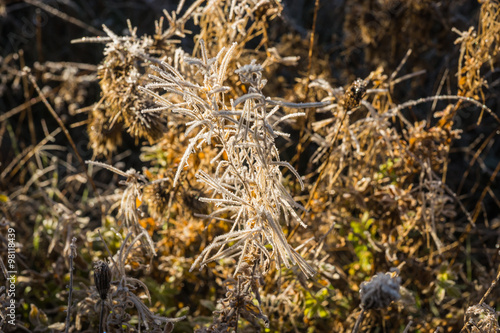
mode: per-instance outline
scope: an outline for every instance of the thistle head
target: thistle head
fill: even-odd
[[[95,284],[101,300],[105,300],[107,297],[110,288],[111,276],[110,268],[106,262],[100,260],[94,263],[94,278]]]
[[[140,138],[145,138],[149,141],[150,145],[159,140],[167,129],[166,124],[167,126],[166,120],[159,111],[149,110],[153,105],[152,102],[145,98],[143,94],[136,93],[136,96],[132,97],[135,99],[131,106],[124,111],[124,121],[127,128],[127,131],[131,136],[137,140]]]

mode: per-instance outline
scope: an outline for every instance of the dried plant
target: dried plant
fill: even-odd
[[[213,324],[209,327],[200,329],[195,332],[199,333],[212,332],[226,332],[233,328],[237,329],[240,316],[250,322],[255,330],[260,331],[260,326],[257,320],[259,319],[264,321],[266,327],[269,327],[269,320],[262,312],[260,295],[258,290],[259,288],[259,282],[263,277],[256,274],[257,263],[254,264],[253,268],[249,266],[245,263],[245,267],[241,268],[241,274],[238,275],[237,280],[231,278],[225,281],[226,292],[225,297],[218,301],[221,309],[214,311],[215,316]],[[256,300],[257,304],[253,301]]]
[[[106,332],[254,332],[263,329],[282,332],[325,331],[434,331],[498,332],[498,206],[498,143],[499,1],[381,1],[181,0],[175,5],[162,2],[59,2],[57,7],[31,0],[21,4],[12,1],[0,5],[2,46],[0,60],[0,141],[0,214],[12,222],[0,222],[1,232],[8,225],[16,229],[16,258],[19,269],[16,287],[16,326],[7,324],[8,289],[0,286],[0,331],[55,331]],[[104,48],[69,44],[72,37],[74,43],[99,43]],[[60,34],[61,20],[73,27]],[[0,251],[8,241],[0,231]],[[398,267],[398,274],[381,274],[393,267]],[[85,22],[103,27],[101,32]],[[470,299],[482,299],[471,307]],[[80,37],[88,32],[98,37]]]
[[[461,45],[458,73],[458,80],[459,94],[465,96],[485,100],[483,88],[489,86],[481,72],[489,65],[491,70],[494,59],[498,58],[500,48],[499,32],[500,34],[500,20],[498,17],[499,3],[496,1],[484,1],[482,6],[477,29],[471,27],[466,31],[460,31],[453,29],[460,37],[454,42]]]
[[[111,277],[111,273],[109,267],[107,263],[102,261],[97,261],[94,265],[94,281],[95,285],[100,297],[101,301],[101,305],[99,325],[99,333],[103,332],[103,320],[105,304],[110,288]]]
[[[74,236],[73,238],[70,245],[70,253],[69,257],[70,265],[70,282],[69,286],[68,305],[67,309],[66,326],[66,333],[69,332],[70,324],[70,319],[72,302],[73,284],[73,261],[76,256],[77,256],[76,245],[76,240],[77,240]]]
[[[96,287],[102,304],[106,298],[106,294],[109,294],[110,302],[110,311],[105,320],[106,331],[119,328],[126,327],[131,328],[130,322],[131,316],[128,309],[135,308],[138,316],[138,326],[137,330],[140,331],[142,326],[154,332],[161,331],[162,327],[170,327],[172,323],[179,322],[186,317],[168,318],[156,315],[144,304],[142,299],[136,293],[138,288],[142,288],[149,302],[151,303],[151,297],[147,286],[141,280],[127,276],[126,267],[125,263],[134,249],[135,244],[143,237],[147,238],[147,233],[143,232],[132,239],[132,234],[128,233],[123,242],[117,254],[112,256],[106,244],[105,245],[110,257],[112,263],[111,272],[107,272],[100,263],[96,268]],[[109,283],[114,286],[109,291]],[[111,276],[111,282],[109,282],[109,273]]]
[[[155,254],[155,248],[152,239],[139,222],[139,215],[137,206],[137,202],[141,200],[143,187],[149,184],[148,183],[145,177],[134,169],[129,169],[126,173],[120,170],[104,163],[91,161],[87,161],[88,164],[100,166],[126,178],[126,180],[121,182],[126,187],[122,194],[118,216],[123,218],[126,226],[130,229],[133,234],[137,236],[143,234],[146,241],[148,252],[153,255]]]
[[[291,117],[301,116],[301,113],[288,115],[270,124],[270,117],[277,111],[278,107],[269,110],[275,103],[265,98],[261,91],[267,81],[262,79],[262,67],[254,63],[243,66],[236,71],[243,83],[249,84],[248,93],[226,105],[223,94],[231,89],[224,85],[227,66],[236,45],[232,46],[225,54],[221,51],[215,58],[208,58],[206,49],[202,40],[201,45],[202,59],[188,58],[185,61],[192,66],[196,66],[204,77],[198,82],[187,81],[180,72],[167,63],[161,63],[165,69],[154,67],[160,76],[151,77],[155,82],[147,85],[144,90],[152,95],[161,107],[187,116],[193,120],[187,123],[187,134],[200,126],[199,131],[190,141],[174,179],[175,186],[190,154],[204,144],[216,143],[220,148],[218,155],[211,161],[218,164],[213,177],[200,169],[197,179],[213,190],[213,198],[200,198],[201,201],[215,203],[218,209],[207,217],[214,218],[230,215],[234,222],[230,232],[217,237],[202,253],[193,266],[206,264],[211,261],[228,256],[239,257],[235,272],[238,273],[242,261],[259,259],[264,270],[268,269],[271,260],[289,267],[298,265],[306,276],[314,276],[314,271],[287,242],[279,223],[282,216],[288,224],[292,220],[305,226],[295,210],[300,207],[287,192],[282,184],[280,167],[285,167],[294,173],[302,185],[302,181],[292,166],[287,162],[280,161],[278,152],[274,143],[276,136],[288,136],[274,128],[279,122]],[[183,103],[172,103],[164,96],[155,93],[152,89],[161,89],[170,94],[176,94],[184,98]],[[265,249],[266,244],[272,244],[272,250]],[[258,253],[257,258],[249,254]],[[213,249],[218,251],[212,255]]]
[[[484,303],[482,303],[470,307],[466,310],[464,321],[465,325],[462,331],[467,332],[488,332],[493,333],[500,332],[500,326],[498,322],[498,318],[499,316],[495,310],[490,306]]]
[[[275,17],[280,15],[283,9],[281,4],[281,0],[245,0],[239,1],[229,0],[213,1],[213,2],[200,9],[201,17],[199,23],[201,31],[197,39],[207,41],[207,49],[217,52],[237,42],[235,53],[238,57],[244,51],[244,47],[246,43],[260,37],[260,45],[264,45],[268,43],[267,34],[268,25]],[[224,13],[224,16],[219,15],[220,11]],[[219,38],[212,38],[216,36]]]

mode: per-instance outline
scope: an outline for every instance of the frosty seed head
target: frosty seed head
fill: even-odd
[[[400,291],[401,278],[393,273],[378,273],[368,281],[361,283],[360,290],[361,304],[361,308],[366,310],[371,309],[384,308],[390,305],[391,302],[399,300],[401,298]]]

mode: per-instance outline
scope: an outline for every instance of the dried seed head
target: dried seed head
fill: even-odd
[[[101,300],[105,300],[109,291],[110,287],[111,277],[111,273],[109,267],[107,263],[103,261],[98,261],[94,263],[94,279],[96,287],[100,296]]]
[[[124,120],[127,127],[127,132],[137,140],[139,138],[145,138],[152,144],[160,139],[163,135],[167,128],[166,125],[166,120],[160,112],[150,111],[141,111],[154,106],[149,100],[143,100],[144,96],[138,94],[132,106],[124,111]]]
[[[345,110],[351,110],[357,107],[360,103],[366,91],[366,87],[367,83],[360,79],[358,79],[353,83],[351,84],[345,93],[343,102]]]
[[[70,246],[70,253],[69,255],[71,259],[76,258],[77,254],[77,248],[76,244],[77,238],[75,237],[73,237]]]
[[[164,214],[167,209],[170,198],[170,192],[172,191],[171,182],[160,182],[145,187],[143,191],[143,200],[147,203],[148,207],[149,214],[155,219],[160,220]]]
[[[193,190],[189,190],[182,193],[183,202],[186,206],[191,208],[193,214],[209,214],[209,207],[207,203],[199,200],[201,198],[207,195],[200,189],[195,189]]]
[[[95,108],[91,113],[89,117],[88,131],[89,139],[89,145],[94,151],[95,155],[101,155],[108,156],[116,150],[122,143],[122,123],[118,122],[112,124],[108,117],[106,116],[104,111],[99,108]]]
[[[500,327],[498,321],[498,316],[495,309],[484,303],[482,303],[469,307],[466,312],[464,321],[466,326],[467,325],[471,327],[471,329],[469,332],[500,332]]]
[[[401,278],[392,273],[379,273],[372,277],[370,281],[362,282],[360,288],[361,308],[366,310],[370,309],[383,308],[387,307],[391,302],[399,300],[401,296],[399,291],[400,289]]]

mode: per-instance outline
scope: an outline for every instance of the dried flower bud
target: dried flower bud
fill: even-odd
[[[366,82],[358,78],[354,83],[351,84],[345,93],[343,102],[345,110],[351,110],[357,107],[362,99],[366,91]]]
[[[70,258],[76,258],[77,254],[77,249],[76,244],[77,238],[75,237],[73,237],[70,246]]]
[[[391,302],[399,300],[401,296],[399,291],[400,289],[401,278],[391,273],[379,273],[372,277],[370,281],[364,282],[360,285],[361,308],[365,310],[387,307]]]
[[[104,300],[106,299],[110,288],[111,277],[111,273],[109,267],[107,263],[103,261],[98,261],[94,263],[94,278],[95,284],[101,299]]]

